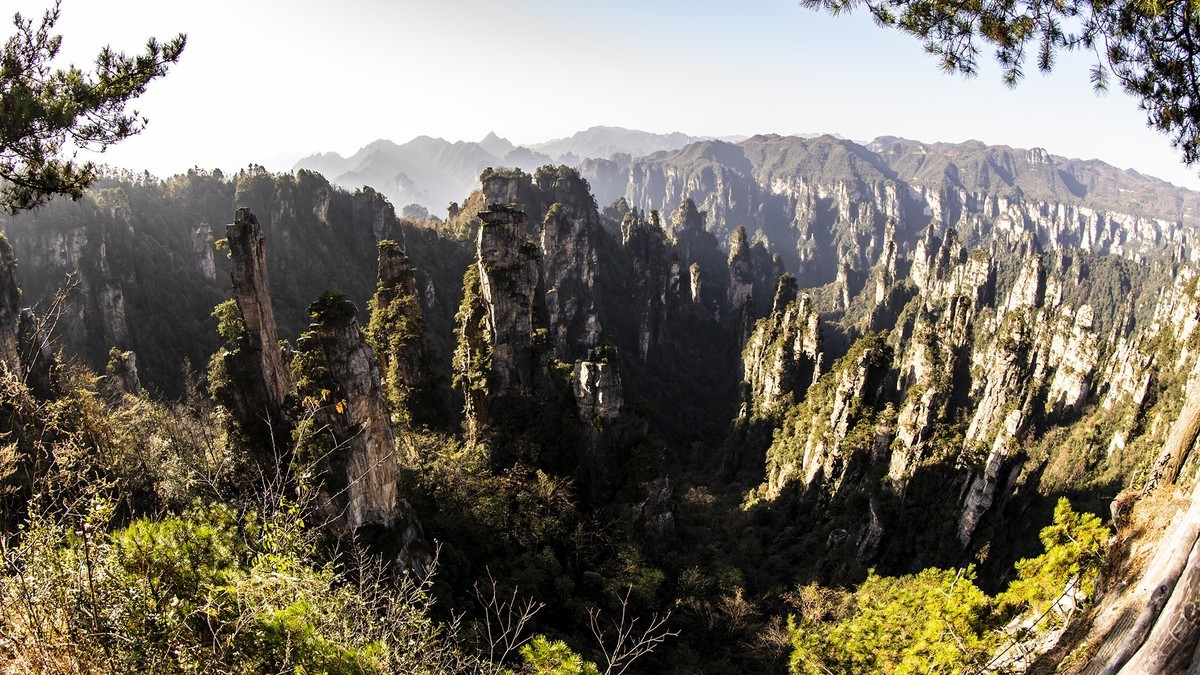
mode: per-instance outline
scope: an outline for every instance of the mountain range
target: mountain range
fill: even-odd
[[[451,141],[421,135],[403,144],[381,139],[367,145],[347,158],[333,152],[317,153],[298,160],[292,169],[317,171],[338,185],[352,189],[369,186],[385,195],[398,207],[415,202],[431,210],[444,212],[446,205],[470,192],[477,183],[479,174],[487,167],[519,168],[531,172],[540,166],[559,163],[574,166],[589,158],[607,159],[614,156],[626,155],[632,158],[673,150],[712,138],[691,136],[679,132],[660,134],[609,126],[595,126],[566,137],[523,146],[516,145],[492,132],[479,141]],[[734,136],[722,139],[737,142],[746,137]]]
[[[601,206],[623,197],[636,207],[668,213],[689,197],[708,210],[716,234],[724,239],[740,224],[764,241],[776,241],[780,233],[790,232],[794,214],[785,213],[786,195],[802,183],[850,180],[862,187],[878,181],[921,203],[926,194],[942,195],[959,204],[919,204],[939,216],[945,211],[973,211],[964,200],[992,198],[1006,205],[1020,198],[1048,205],[1069,205],[1093,211],[1194,225],[1200,212],[1200,194],[1135,171],[1120,169],[1097,159],[1069,159],[1040,148],[1022,149],[970,141],[959,143],[928,143],[884,135],[862,144],[834,135],[699,137],[678,133],[658,134],[609,126],[596,126],[564,138],[520,146],[492,132],[479,141],[453,141],[422,135],[402,144],[380,138],[346,158],[332,151],[301,158],[292,169],[316,171],[345,189],[373,188],[398,207],[415,203],[438,215],[477,186],[481,172],[490,167],[520,169],[529,173],[550,163],[579,167]],[[721,183],[728,199],[717,199],[711,192]]]

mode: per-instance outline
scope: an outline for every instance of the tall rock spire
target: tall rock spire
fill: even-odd
[[[478,238],[478,263],[482,298],[487,309],[487,323],[492,335],[492,364],[497,394],[536,388],[545,369],[539,361],[534,343],[535,317],[541,273],[541,257],[537,246],[529,236],[527,215],[522,211],[498,205],[493,205],[479,214],[483,223]]]
[[[246,207],[236,210],[234,222],[226,226],[231,262],[231,276],[234,299],[243,323],[243,329],[234,341],[233,349],[222,353],[230,385],[224,388],[223,402],[231,408],[245,432],[261,443],[269,443],[277,450],[281,443],[286,443],[289,426],[285,418],[284,399],[292,387],[291,376],[284,363],[271,302],[267,272],[264,238],[256,218]]]
[[[400,511],[397,484],[399,472],[395,439],[384,397],[378,361],[359,326],[356,307],[341,294],[328,292],[308,307],[313,322],[297,343],[297,369],[305,383],[299,392],[309,406],[315,422],[311,436],[302,442],[297,454],[303,454],[304,444],[314,445],[317,451],[304,456],[317,462],[323,508],[342,531],[350,532],[365,524],[392,525]]]

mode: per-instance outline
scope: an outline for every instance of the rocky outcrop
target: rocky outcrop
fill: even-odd
[[[745,391],[740,417],[748,419],[764,417],[779,411],[785,405],[802,400],[808,388],[822,373],[822,363],[820,319],[811,297],[806,294],[797,299],[787,300],[795,297],[795,277],[781,276],[772,314],[758,322],[743,351],[742,361],[744,375]]]
[[[51,345],[50,338],[43,326],[30,308],[21,309],[18,334],[23,376],[27,385],[34,394],[44,399],[49,399],[56,394],[58,359]]]
[[[728,263],[730,277],[729,292],[727,302],[736,311],[740,311],[746,304],[754,301],[754,288],[755,276],[744,227],[740,227],[735,230],[730,243]]]
[[[738,227],[734,232],[730,241],[727,263],[729,272],[729,285],[727,302],[732,314],[746,313],[753,321],[758,315],[756,308],[767,308],[773,297],[778,279],[785,272],[779,255],[772,255],[761,241],[750,244],[744,227]],[[746,336],[742,336],[743,344]]]
[[[935,425],[943,422],[954,406],[968,395],[960,376],[971,360],[975,320],[989,296],[994,270],[990,256],[981,251],[966,255],[953,231],[949,231],[941,238],[929,232],[918,245],[909,276],[917,290],[914,316],[898,327],[896,338],[903,348],[897,361],[898,385],[905,395],[898,414],[895,443],[890,457],[888,475],[893,487],[902,493],[913,470],[930,455],[929,443],[935,432]]]
[[[248,208],[236,210],[234,222],[226,226],[231,262],[231,276],[234,299],[243,324],[234,348],[222,354],[230,382],[227,402],[244,429],[257,438],[265,451],[279,446],[277,442],[285,438],[289,425],[283,402],[293,386],[289,371],[285,368],[272,307],[267,271],[265,243],[258,221]]]
[[[199,271],[204,279],[213,282],[217,281],[217,272],[214,249],[214,241],[211,227],[204,225],[193,230],[192,241],[192,251],[196,258]]]
[[[1197,259],[1196,247],[1188,233],[1200,216],[1200,197],[1157,180],[1101,164],[1058,158],[1038,149],[1029,152],[971,142],[957,145],[920,143],[883,137],[865,146],[832,137],[802,138],[762,135],[734,145],[715,140],[619,165],[589,164],[587,177],[595,183],[619,183],[613,171],[625,178],[625,198],[635,208],[671,213],[688,199],[708,214],[707,228],[724,241],[741,224],[754,240],[767,241],[806,288],[833,282],[843,259],[851,271],[864,271],[878,260],[886,223],[893,222],[898,250],[912,253],[924,229],[957,230],[967,244],[975,245],[994,240],[1011,244],[1034,234],[1049,251],[1079,250],[1140,260],[1181,250],[1183,259]]]
[[[367,332],[368,340],[381,361],[385,395],[396,421],[418,423],[428,420],[431,411],[426,410],[413,399],[414,392],[428,388],[430,384],[424,335],[424,320],[416,285],[416,275],[402,247],[396,241],[384,240],[379,243],[377,292],[371,301],[371,316]]]
[[[678,300],[679,293],[692,293],[681,288],[681,265],[679,259],[669,259],[667,240],[657,212],[651,212],[648,219],[636,209],[627,214],[622,224],[622,241],[624,249],[631,258],[636,280],[637,305],[639,313],[638,340],[638,355],[644,362],[664,332],[668,305]],[[693,274],[698,277],[698,266]],[[698,286],[698,278],[692,281]]]
[[[542,202],[549,204],[541,226],[540,248],[542,252],[542,271],[552,355],[559,360],[568,361],[584,356],[589,349],[599,344],[604,330],[600,315],[602,287],[598,282],[600,261],[598,251],[601,236],[605,236],[597,208],[585,183],[575,171],[561,167],[555,170],[540,169],[535,176]]]
[[[316,446],[320,454],[310,451],[310,460],[316,463],[323,510],[341,532],[348,533],[366,524],[391,526],[403,508],[397,492],[399,464],[377,360],[358,324],[354,305],[338,294],[325,294],[309,308],[314,322],[298,342],[295,368],[303,379],[300,393],[312,414],[311,439],[301,441]]]
[[[479,214],[483,223],[478,236],[478,265],[482,303],[486,307],[487,327],[491,336],[491,371],[494,382],[494,394],[500,396],[520,391],[528,392],[543,385],[545,377],[545,325],[534,316],[540,303],[539,292],[541,285],[541,255],[537,245],[529,236],[527,215],[523,212],[496,203]],[[542,332],[535,335],[535,328]]]
[[[55,388],[55,371],[58,365],[48,337],[31,309],[20,307],[21,293],[16,277],[17,261],[7,238],[0,232],[0,367],[25,383],[36,396],[45,399],[53,395]]]
[[[620,373],[615,362],[610,362],[609,359],[615,357],[615,348],[594,352],[591,360],[578,361],[574,364],[572,382],[576,402],[581,418],[586,422],[594,424],[607,424],[613,422],[621,413],[623,401]]]
[[[492,348],[492,337],[487,325],[488,309],[481,296],[480,274],[478,265],[471,265],[464,274],[463,285],[464,297],[457,315],[455,332],[458,340],[453,359],[455,386],[462,391],[464,406],[464,426],[468,442],[474,444],[479,440],[488,423],[488,407],[489,395],[492,389],[490,372]]]
[[[110,360],[105,373],[110,390],[126,395],[137,397],[141,395],[142,389],[137,367],[136,354],[131,351],[121,351],[114,348],[110,353]]]
[[[656,545],[661,545],[670,541],[675,536],[675,520],[672,508],[673,484],[668,476],[643,483],[639,487],[639,500],[632,505],[630,516],[634,526],[646,541]]]
[[[892,350],[877,334],[863,338],[818,381],[795,413],[787,418],[767,456],[766,495],[777,496],[786,484],[794,480],[807,490],[819,486],[823,495],[839,494],[843,488],[857,489],[854,483],[863,466],[877,454],[877,435],[882,432],[878,424],[890,431],[891,423],[877,417],[877,411],[882,411],[889,396],[892,357]]]

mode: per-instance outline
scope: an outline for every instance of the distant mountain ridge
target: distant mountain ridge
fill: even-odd
[[[1067,159],[1040,148],[1026,149],[986,145],[978,141],[928,143],[885,135],[861,144],[836,135],[781,136],[774,134],[725,138],[697,137],[678,132],[662,134],[599,125],[562,138],[520,147],[492,132],[479,141],[454,141],[421,135],[403,144],[381,139],[368,144],[347,158],[333,152],[313,154],[298,161],[293,168],[319,172],[336,184],[352,189],[370,185],[398,206],[416,202],[439,214],[449,203],[463,200],[478,184],[478,175],[488,167],[518,168],[528,172],[548,163],[579,167],[592,184],[601,205],[623,196],[641,207],[670,211],[682,196],[678,186],[660,186],[679,195],[649,197],[661,187],[638,186],[646,169],[670,167],[677,180],[706,166],[740,178],[740,190],[771,194],[777,186],[801,180],[817,183],[848,180],[902,184],[919,191],[979,195],[1004,200],[1019,198],[1045,204],[1065,204],[1094,210],[1190,224],[1200,223],[1200,194],[1131,170],[1122,170],[1099,160]],[[728,214],[718,207],[713,216],[737,220],[746,200],[732,200]],[[717,223],[716,230],[727,230],[739,224],[753,226],[753,213],[741,222]],[[688,186],[697,203],[706,202],[704,185]]]
[[[568,137],[532,145],[531,149],[558,158],[572,155],[580,159],[591,158],[608,158],[618,154],[627,154],[633,157],[638,157],[664,150],[674,150],[696,142],[708,140],[712,137],[697,137],[677,132],[665,134],[659,134],[616,127],[595,126]]]
[[[434,211],[443,211],[449,202],[461,200],[477,185],[479,174],[488,166],[518,168],[530,172],[545,164],[562,163],[577,166],[582,160],[623,155],[634,158],[661,151],[676,150],[689,144],[711,139],[676,132],[663,134],[605,126],[595,126],[567,137],[520,147],[492,132],[477,142],[455,141],[421,135],[402,145],[383,139],[372,142],[347,158],[333,152],[319,153],[300,159],[292,168],[316,171],[337,184],[350,189],[369,186],[385,195],[398,206],[416,202]],[[738,141],[745,137],[729,137]]]
[[[479,141],[451,141],[421,135],[402,145],[383,139],[372,142],[347,158],[333,152],[319,153],[300,159],[292,169],[317,171],[337,184],[352,189],[367,185],[384,194],[398,206],[415,202],[436,211],[444,210],[448,202],[461,200],[476,186],[480,173],[488,166],[518,168],[531,172],[541,165],[553,163],[577,164],[585,158],[606,158],[621,154],[638,157],[662,150],[673,150],[707,138],[678,133],[660,134],[599,125],[567,137],[529,146],[518,146],[492,132]]]
[[[911,249],[927,231],[954,229],[969,246],[998,233],[1013,240],[1032,235],[1052,250],[1084,250],[1142,260],[1158,257],[1198,260],[1195,232],[1200,223],[1200,194],[1133,171],[1123,171],[1098,160],[1079,161],[1056,156],[1040,148],[1025,150],[979,143],[929,144],[883,136],[865,145],[827,135],[813,138],[761,134],[734,144],[713,139],[627,161],[593,160],[580,167],[601,205],[623,198],[628,206],[646,212],[672,213],[689,199],[706,214],[705,227],[723,242],[729,242],[737,228],[744,227],[748,236],[778,253],[805,286],[820,286],[853,271],[865,271],[892,224],[897,242]]]

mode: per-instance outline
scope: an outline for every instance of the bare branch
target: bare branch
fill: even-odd
[[[533,637],[524,635],[527,624],[545,605],[530,598],[519,600],[516,587],[508,596],[502,596],[498,588],[498,584],[489,570],[487,584],[482,587],[478,581],[474,584],[475,597],[484,610],[484,638],[488,651],[488,661],[498,668],[517,650]]]
[[[611,620],[609,628],[602,626],[600,609],[590,607],[588,611],[590,628],[599,645],[604,658],[604,675],[621,675],[633,663],[640,658],[654,651],[657,646],[669,638],[678,636],[680,632],[668,629],[666,625],[672,615],[669,611],[664,615],[653,614],[643,629],[638,629],[639,618],[630,616],[628,603],[633,586],[629,586],[621,600],[619,618]]]

